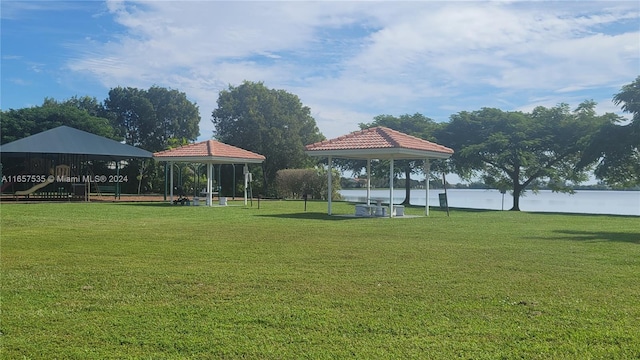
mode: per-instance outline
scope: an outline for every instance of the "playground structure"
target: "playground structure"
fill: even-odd
[[[49,175],[46,180],[40,183],[37,183],[29,189],[16,191],[13,196],[29,196],[39,190],[46,187],[50,184],[54,183],[58,177],[61,179],[69,178],[70,172],[70,166],[66,165],[57,165],[55,168],[55,175],[53,174]],[[64,191],[60,188],[58,188],[57,195],[56,197],[64,197],[63,195]]]
[[[117,141],[66,126],[61,126],[0,146],[0,169],[2,169],[2,183],[0,189],[0,194],[8,195],[11,199],[48,200],[89,200],[89,196],[92,192],[101,196],[105,191],[118,198],[123,177],[119,175],[121,163],[128,160],[152,158],[152,153]]]
[[[19,187],[31,186],[25,189],[14,190],[12,195],[14,200],[24,199],[35,200],[88,200],[88,191],[91,187],[91,183],[85,182],[77,183],[70,180],[81,180],[88,179],[87,177],[73,176],[71,172],[72,166],[63,164],[53,166],[48,172],[48,176],[41,175],[31,176],[32,177],[21,175],[13,176],[9,175],[9,179],[32,179],[36,182],[10,182],[3,184],[2,191]],[[23,173],[28,172],[34,173],[42,168],[46,168],[49,163],[46,159],[39,158],[29,159],[27,168],[22,171]],[[39,183],[37,179],[44,179]],[[96,184],[95,188],[98,188]]]
[[[32,201],[43,200],[89,201],[91,195],[101,198],[104,196],[120,197],[120,186],[117,184],[97,181],[103,177],[94,176],[91,168],[84,166],[80,170],[91,175],[79,175],[71,169],[76,167],[62,164],[54,166],[48,171],[49,175],[23,175],[35,171],[33,170],[22,170],[19,175],[6,175],[5,178],[16,180],[14,181],[6,181],[2,184],[1,193],[4,200],[28,200]],[[33,159],[29,162],[38,163],[43,161],[43,159]],[[44,160],[48,165],[48,161]],[[25,181],[27,179],[32,181]]]
[[[55,177],[51,174],[44,182],[38,183],[32,187],[26,190],[19,190],[14,193],[15,196],[22,196],[26,195],[27,196],[42,188],[47,186],[55,181]]]

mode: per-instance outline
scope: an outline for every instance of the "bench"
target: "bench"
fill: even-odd
[[[114,197],[120,197],[119,188],[115,185],[97,185],[98,191],[100,194],[105,193],[114,194]]]
[[[376,216],[381,217],[387,216],[388,212],[388,207],[384,206],[361,204],[355,204],[355,216],[366,217],[371,217]],[[404,209],[405,209],[403,205],[393,205],[393,216],[404,216]]]
[[[372,205],[362,204],[355,204],[355,216],[363,216],[372,217],[376,216],[378,217],[387,215],[387,207],[385,206]]]
[[[375,212],[376,206],[374,205],[360,204],[356,204],[355,207],[355,216],[372,216]]]

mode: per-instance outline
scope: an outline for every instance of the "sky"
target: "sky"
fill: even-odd
[[[118,86],[145,89],[156,86],[182,91],[200,108],[200,141],[213,137],[211,117],[220,91],[247,81],[262,82],[270,89],[282,89],[298,96],[303,104],[309,107],[321,133],[329,139],[360,129],[358,124],[371,122],[376,115],[421,114],[439,122],[447,122],[452,114],[492,107],[508,111],[530,111],[535,107],[567,103],[573,108],[586,99],[598,102],[597,113],[622,112],[612,102],[613,95],[640,75],[640,1],[410,1],[314,1],[1,1],[1,68],[0,109],[5,110],[41,105],[46,97],[62,101],[75,96],[90,96],[104,102],[110,89]]]

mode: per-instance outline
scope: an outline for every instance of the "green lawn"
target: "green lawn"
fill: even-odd
[[[545,214],[490,211],[453,210],[450,217],[433,208],[430,217],[365,219],[326,216],[326,203],[310,202],[306,213],[302,201],[262,201],[258,210],[255,200],[252,207],[234,206],[209,208],[146,203],[94,203],[0,204],[1,295],[0,356],[6,359],[237,359],[348,359],[621,359],[640,358],[640,217]],[[353,213],[353,204],[334,202],[335,213]],[[421,214],[422,208],[409,208],[407,214]]]

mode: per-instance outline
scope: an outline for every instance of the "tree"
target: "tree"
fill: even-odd
[[[632,120],[624,125],[620,125],[624,118],[610,114],[608,122],[604,124],[593,139],[578,166],[582,169],[590,164],[596,163],[594,174],[599,179],[614,187],[630,187],[640,184],[640,75],[635,81],[622,87],[619,93],[613,97],[614,104],[621,107],[623,111],[632,115]]]
[[[145,96],[144,91],[134,88],[127,88],[117,87],[109,91],[109,95],[105,102],[105,107],[111,118],[114,126],[119,133],[124,139],[126,143],[133,146],[142,147],[150,151],[156,151],[162,149],[150,149],[143,146],[146,137],[150,132],[154,122],[155,122],[152,105]]]
[[[161,87],[153,86],[146,93],[146,97],[154,108],[156,122],[155,127],[148,142],[150,147],[163,150],[168,148],[173,139],[177,139],[182,142],[195,140],[199,135],[199,126],[200,118],[198,106],[188,100],[185,94],[176,90],[169,90]]]
[[[431,119],[419,113],[416,113],[412,115],[406,114],[399,117],[388,115],[379,115],[373,118],[373,122],[366,124],[360,124],[360,129],[365,129],[377,126],[384,126],[394,130],[426,140],[436,141],[433,135],[440,125]],[[397,168],[399,173],[403,171],[406,180],[405,185],[405,197],[402,203],[406,205],[411,204],[411,174],[417,174],[421,172],[424,165],[424,161],[419,159],[414,160],[401,160],[397,161]],[[382,161],[372,168],[372,172],[379,174],[383,173],[388,174],[389,165],[387,161]],[[363,166],[363,161],[358,162],[348,162],[347,165],[355,170],[359,167],[358,172]]]
[[[304,146],[325,139],[319,131],[308,107],[302,105],[298,97],[283,90],[275,90],[267,88],[263,83],[246,81],[238,86],[229,86],[228,90],[221,91],[217,102],[218,108],[212,112],[212,121],[215,127],[215,137],[222,142],[264,155],[266,159],[263,165],[263,185],[265,193],[273,193],[276,189],[269,189],[270,184],[274,182],[278,170],[290,168],[304,168],[315,164],[304,152]]]
[[[146,90],[128,87],[127,88],[119,87],[111,89],[108,97],[104,102],[107,115],[111,120],[113,125],[124,138],[126,143],[153,152],[169,149],[172,144],[183,143],[196,140],[199,134],[199,110],[196,104],[189,101],[184,93],[154,86]],[[147,181],[145,188],[154,188],[152,176],[162,171],[156,166],[149,166],[142,160],[137,159],[131,161],[127,169],[122,170],[131,173],[131,177],[138,179],[137,192],[141,191],[143,179]]]
[[[63,105],[69,105],[75,107],[79,109],[84,110],[92,116],[106,118],[107,116],[105,109],[102,103],[98,101],[95,97],[84,96],[80,97],[74,96],[62,102]]]
[[[99,112],[92,112],[76,103],[75,98],[66,101],[60,102],[50,98],[45,98],[42,105],[27,108],[17,109],[12,109],[1,112],[0,133],[0,143],[3,144],[17,140],[57,127],[64,125],[105,137],[120,140],[107,119],[99,116]],[[88,103],[93,100],[87,100]]]
[[[178,91],[157,87],[151,87],[148,91],[130,87],[124,88],[118,87],[110,90],[108,98],[104,101],[106,111],[114,126],[125,140],[127,144],[140,147],[152,152],[166,150],[173,139],[185,139],[189,141],[195,141],[199,134],[199,123],[200,119],[198,107],[187,99],[185,94]]]
[[[597,116],[594,111],[595,101],[585,101],[572,112],[565,103],[552,108],[538,107],[528,114],[520,112],[505,112],[498,109],[486,108],[472,112],[465,111],[452,115],[448,125],[436,134],[437,138],[455,151],[451,159],[453,168],[464,179],[470,179],[476,175],[480,175],[485,183],[499,189],[511,189],[514,201],[511,210],[519,211],[519,200],[527,188],[536,191],[542,185],[548,185],[552,190],[562,192],[572,192],[572,186],[566,182],[579,183],[588,179],[588,169],[577,170],[576,166],[584,150],[598,130],[607,120],[607,116]]]

